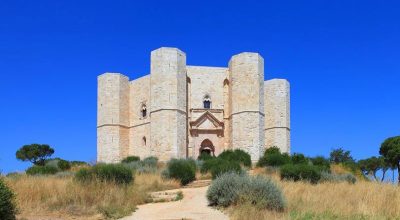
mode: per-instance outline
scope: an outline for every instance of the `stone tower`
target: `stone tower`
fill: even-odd
[[[265,143],[267,148],[272,146],[276,146],[280,148],[282,152],[290,152],[290,86],[288,81],[284,79],[273,79],[271,80],[265,81],[265,124]]]
[[[97,143],[98,149],[97,160],[110,163],[117,162],[128,155],[128,149],[129,139],[128,135],[129,131],[129,86],[129,78],[118,73],[106,73],[98,76],[98,87],[97,132]]]
[[[186,84],[187,80],[186,73],[186,54],[175,48],[166,48],[164,47],[151,52],[151,110],[150,114],[151,122],[150,131],[151,147],[154,155],[160,158],[160,160],[166,160],[170,158],[177,158],[186,157],[187,135],[187,97]]]
[[[264,62],[262,57],[256,53],[249,53],[241,53],[232,57],[229,63],[229,77],[231,84],[230,88],[231,110],[230,118],[231,122],[231,147],[234,149],[242,149],[249,153],[253,161],[258,160],[264,148]]]

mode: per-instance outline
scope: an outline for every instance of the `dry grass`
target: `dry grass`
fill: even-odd
[[[250,205],[242,205],[230,208],[228,211],[234,219],[334,219],[400,219],[400,188],[394,185],[363,181],[359,181],[355,184],[341,183],[325,183],[313,185],[305,182],[292,182],[280,181],[277,175],[273,175],[272,177],[282,189],[286,198],[288,206],[284,213],[279,213],[263,210],[258,210]],[[258,169],[256,173],[262,173]]]
[[[178,182],[171,180],[164,180],[157,174],[143,174],[141,175],[136,175],[134,184],[123,186],[112,183],[105,183],[98,181],[86,184],[82,184],[74,181],[72,177],[68,177],[62,178],[54,176],[23,176],[7,178],[7,181],[17,195],[17,203],[20,210],[20,218],[33,219],[41,219],[45,216],[52,216],[48,219],[54,219],[61,216],[63,219],[67,218],[95,219],[104,218],[116,218],[128,215],[134,211],[137,205],[145,203],[148,198],[147,193],[151,191],[156,191],[177,188],[181,187]]]

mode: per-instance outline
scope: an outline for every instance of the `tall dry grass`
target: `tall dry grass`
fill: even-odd
[[[251,219],[347,219],[351,220],[356,219],[400,219],[400,187],[389,184],[364,181],[359,181],[355,184],[341,183],[323,183],[314,185],[303,182],[280,181],[278,177],[275,175],[272,177],[282,189],[287,200],[288,208],[282,213],[278,213],[265,210],[259,210],[248,204],[232,207],[228,211],[231,215],[232,219],[242,220]]]
[[[17,202],[20,212],[20,217],[29,219],[35,216],[62,216],[63,219],[68,217],[85,219],[96,218],[117,218],[128,215],[134,211],[137,205],[145,203],[148,199],[147,192],[177,188],[181,187],[177,181],[169,180],[164,180],[157,174],[141,174],[136,176],[134,184],[130,184],[125,186],[112,183],[107,183],[96,181],[90,183],[84,184],[74,181],[72,176],[62,178],[54,176],[27,176],[25,175],[11,178],[7,178],[7,181],[17,195]]]

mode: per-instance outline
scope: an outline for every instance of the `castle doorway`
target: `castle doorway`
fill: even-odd
[[[213,156],[215,156],[214,152],[215,150],[215,149],[212,143],[209,139],[204,139],[206,140],[203,140],[199,149],[199,155],[201,155],[203,153]]]

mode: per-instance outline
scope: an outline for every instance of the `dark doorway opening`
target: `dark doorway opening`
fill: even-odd
[[[205,139],[201,144],[199,151],[199,155],[203,154],[204,153],[212,156],[216,156],[215,155],[214,153],[215,149],[212,143],[209,139]]]

